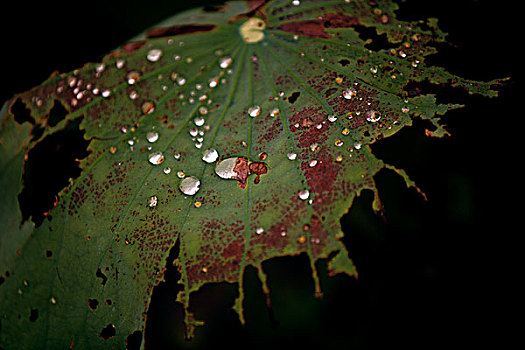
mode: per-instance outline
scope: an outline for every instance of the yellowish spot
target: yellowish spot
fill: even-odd
[[[239,30],[241,36],[246,43],[256,43],[260,41],[264,38],[264,34],[263,30],[264,30],[266,26],[264,21],[258,18],[253,17],[249,19],[243,24],[242,24]]]

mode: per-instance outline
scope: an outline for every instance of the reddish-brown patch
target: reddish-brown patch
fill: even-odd
[[[301,35],[318,38],[330,38],[330,35],[324,30],[327,28],[348,28],[359,24],[358,17],[352,17],[333,13],[335,14],[328,14],[316,20],[306,20],[286,23],[277,28],[289,33]]]
[[[162,28],[155,28],[151,29],[146,32],[146,38],[157,38],[169,36],[173,36],[193,33],[198,32],[206,32],[211,31],[216,28],[216,25],[210,24],[204,24],[200,25],[181,25]]]
[[[236,164],[233,170],[236,174],[236,178],[239,182],[239,185],[243,190],[246,186],[246,180],[249,174],[248,158],[244,157],[240,157],[236,160]]]
[[[260,175],[266,174],[268,171],[267,167],[264,163],[260,162],[254,162],[249,165],[250,174],[251,173],[257,174],[256,175],[256,179],[255,177],[254,183],[257,184],[260,182]]]
[[[137,41],[133,42],[130,42],[125,44],[120,48],[124,51],[129,52],[133,52],[139,49],[143,46],[144,46],[146,42],[144,41]]]

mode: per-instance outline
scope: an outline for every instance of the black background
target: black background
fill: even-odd
[[[305,256],[272,260],[264,264],[272,293],[273,309],[268,311],[254,270],[249,268],[246,275],[246,326],[242,327],[231,309],[236,292],[236,286],[224,284],[208,286],[194,296],[196,316],[207,320],[208,326],[198,329],[193,342],[183,341],[182,308],[173,303],[176,275],[170,272],[168,283],[157,287],[148,317],[146,340],[148,349],[234,347],[302,347],[364,349],[392,346],[427,348],[450,346],[474,347],[482,345],[503,348],[518,330],[517,282],[522,277],[518,268],[520,249],[517,241],[523,230],[520,224],[522,204],[520,130],[524,114],[518,103],[521,46],[523,42],[519,19],[521,10],[510,1],[486,1],[460,0],[422,1],[413,0],[402,3],[397,17],[409,20],[437,17],[442,30],[448,33],[449,46],[444,45],[431,62],[463,77],[482,80],[511,77],[510,82],[501,88],[497,100],[470,96],[459,90],[438,91],[441,101],[467,104],[465,108],[449,112],[444,118],[452,137],[437,139],[424,137],[425,123],[420,122],[372,146],[377,157],[406,171],[429,196],[426,202],[412,189],[406,189],[401,178],[385,170],[378,174],[377,181],[386,212],[386,222],[371,211],[372,194],[364,193],[342,220],[345,236],[344,241],[359,271],[359,278],[326,277],[324,261],[319,263],[324,298],[314,299],[308,261]],[[94,61],[132,37],[179,10],[199,5],[221,3],[217,1],[94,1],[85,2],[14,2],[9,10],[4,12],[0,24],[2,33],[0,101],[43,82],[55,70],[66,72]]]

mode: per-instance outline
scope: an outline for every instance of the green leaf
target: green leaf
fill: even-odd
[[[124,348],[128,336],[143,329],[153,288],[163,281],[168,253],[178,244],[180,251],[174,262],[180,273],[182,291],[173,297],[184,306],[187,337],[191,337],[195,326],[203,324],[190,311],[190,295],[207,283],[222,282],[238,283],[239,294],[234,307],[243,323],[243,274],[248,265],[256,268],[267,296],[269,289],[261,263],[275,257],[304,254],[309,257],[316,295],[323,293],[314,263],[320,259],[328,259],[329,274],[357,275],[343,243],[339,220],[362,190],[374,191],[374,211],[383,209],[373,176],[385,167],[398,173],[409,186],[421,192],[405,172],[372,155],[370,145],[411,125],[414,118],[429,120],[435,127],[427,135],[440,137],[448,134],[438,118],[458,104],[437,104],[434,95],[410,96],[406,85],[421,82],[445,84],[488,97],[497,96],[493,88],[500,81],[480,82],[459,78],[438,67],[427,67],[425,58],[436,51],[430,44],[445,40],[435,21],[407,23],[395,19],[396,4],[379,0],[376,5],[357,1],[253,1],[229,3],[216,12],[193,10],[175,16],[104,57],[101,63],[90,63],[72,72],[52,75],[44,84],[17,95],[3,106],[0,121],[0,182],[4,196],[0,213],[1,330],[0,344],[8,348]],[[41,225],[23,220],[17,197],[23,189],[24,164],[30,153],[49,137],[75,125],[77,121],[89,145],[89,155],[79,161],[81,173],[59,192],[55,206]],[[360,34],[366,26],[387,37],[393,49],[372,50]],[[29,122],[22,122],[13,107],[20,100],[30,112]],[[63,119],[49,116],[60,103],[68,111]]]

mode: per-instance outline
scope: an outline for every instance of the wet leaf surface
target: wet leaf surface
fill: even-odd
[[[434,20],[425,23],[397,21],[394,4],[380,1],[372,5],[361,1],[257,1],[228,4],[216,11],[191,11],[175,16],[103,58],[71,72],[53,74],[45,83],[12,99],[2,108],[0,163],[2,188],[5,192],[0,228],[1,304],[1,345],[8,347],[81,348],[124,347],[127,341],[141,343],[145,319],[153,288],[163,281],[169,253],[178,243],[178,253],[173,262],[180,273],[180,291],[174,298],[184,306],[186,333],[189,338],[200,321],[190,310],[191,294],[207,284],[219,282],[237,283],[239,289],[234,308],[243,322],[244,270],[254,267],[266,293],[268,289],[262,263],[272,258],[302,254],[308,257],[316,296],[322,293],[315,262],[326,258],[329,274],[357,275],[344,244],[339,220],[363,189],[374,192],[373,208],[380,212],[382,207],[375,181],[376,173],[385,168],[398,173],[409,187],[416,187],[406,174],[373,155],[370,146],[422,118],[434,125],[427,135],[440,137],[448,134],[438,118],[459,104],[437,104],[433,95],[411,93],[419,83],[444,84],[485,96],[495,96],[496,81],[478,82],[455,76],[441,68],[426,65],[426,56],[436,51],[431,44],[445,41]],[[24,221],[17,196],[24,188],[24,166],[39,145],[78,122],[88,146],[87,155],[78,161],[82,173],[61,190],[42,224]],[[364,27],[387,39],[391,47],[382,49],[363,37]],[[21,102],[31,113],[19,116]]]

